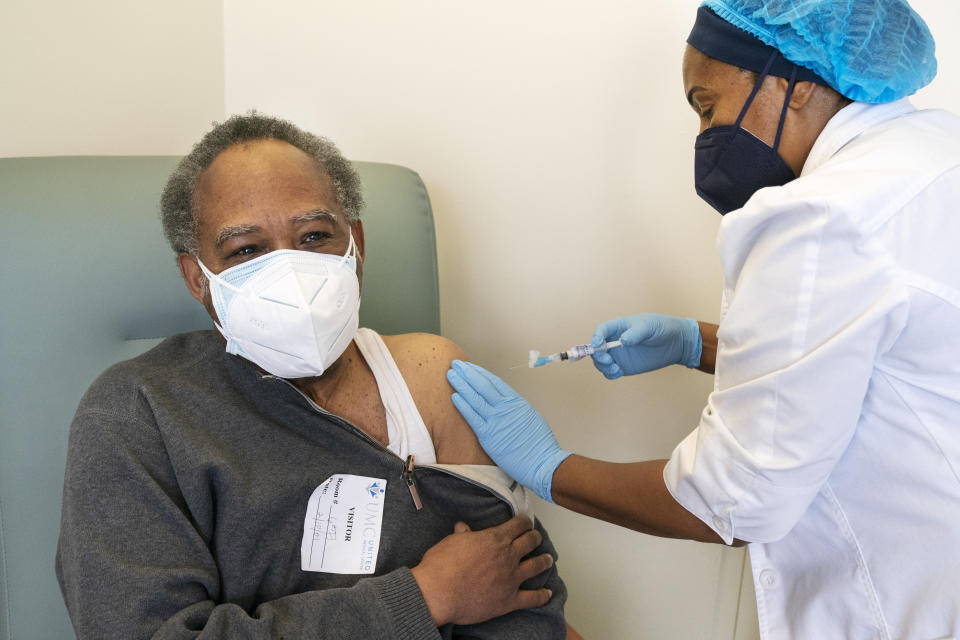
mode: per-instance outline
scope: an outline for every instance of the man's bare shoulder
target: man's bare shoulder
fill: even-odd
[[[402,367],[413,367],[412,373],[416,376],[421,375],[437,368],[443,368],[444,373],[453,359],[462,359],[466,356],[461,349],[452,341],[442,336],[428,333],[408,333],[402,334],[381,336],[405,377],[406,373]]]
[[[471,429],[453,405],[450,399],[453,390],[446,381],[446,373],[454,359],[466,359],[464,352],[452,341],[441,336],[425,333],[410,333],[382,337],[395,361],[434,442],[438,462],[449,464],[493,464],[484,452]]]

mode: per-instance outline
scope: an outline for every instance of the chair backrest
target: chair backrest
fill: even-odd
[[[205,311],[188,293],[180,277],[173,254],[163,238],[158,215],[160,192],[178,157],[59,157],[0,159],[0,475],[0,640],[35,638],[50,640],[74,637],[53,571],[58,532],[68,428],[79,399],[94,378],[110,364],[140,354],[170,334],[213,326]],[[366,244],[360,324],[388,334],[415,331],[439,333],[438,285],[433,217],[427,192],[418,175],[404,167],[375,163],[355,163],[362,177],[367,205],[363,214]]]

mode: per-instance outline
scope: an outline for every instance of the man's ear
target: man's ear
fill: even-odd
[[[188,253],[182,253],[178,255],[178,265],[184,281],[191,295],[202,304],[206,306],[204,295],[206,291],[205,282],[206,278],[199,266],[196,257]]]
[[[807,81],[795,82],[794,89],[790,99],[789,108],[797,110],[804,108],[809,102],[817,87],[814,82]],[[789,85],[789,80],[785,78],[778,78],[781,88],[785,93]]]

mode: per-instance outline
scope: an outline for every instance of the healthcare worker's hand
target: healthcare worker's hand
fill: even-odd
[[[560,448],[549,426],[531,405],[498,377],[476,365],[454,359],[446,377],[456,392],[452,396],[453,403],[476,433],[483,449],[506,473],[547,501],[553,502],[551,491],[553,475],[557,467],[570,453]]]
[[[606,341],[621,340],[622,345],[603,352],[598,352],[592,355],[595,367],[609,379],[651,371],[673,364],[682,364],[688,367],[696,367],[700,364],[702,344],[698,321],[688,318],[679,318],[658,314],[647,313],[620,318],[600,324],[596,329],[591,341],[592,346],[600,346]]]

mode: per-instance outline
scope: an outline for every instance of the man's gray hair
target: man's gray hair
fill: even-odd
[[[193,210],[193,196],[199,176],[221,152],[236,144],[254,140],[273,139],[284,141],[305,152],[328,174],[334,184],[337,202],[342,208],[348,221],[358,220],[363,203],[360,179],[355,169],[330,140],[302,130],[290,122],[251,111],[244,115],[236,115],[214,126],[181,161],[168,179],[161,198],[161,219],[166,238],[176,253],[198,254],[197,223]]]

